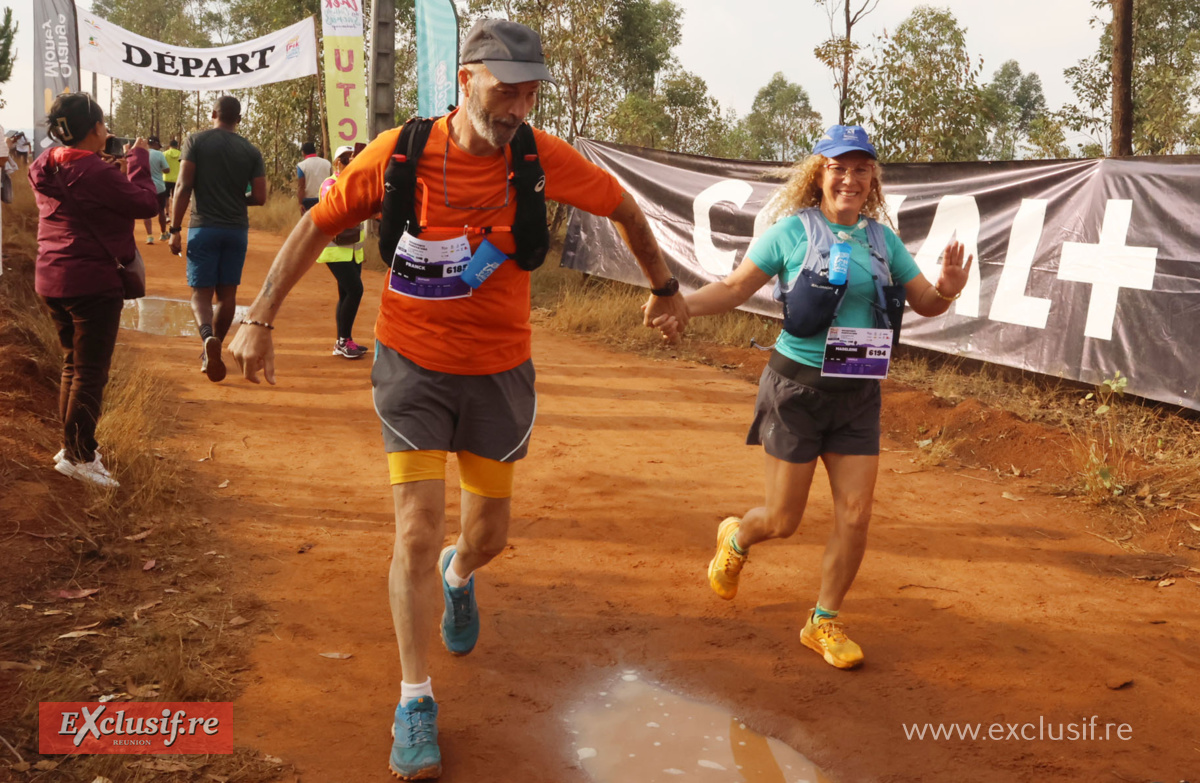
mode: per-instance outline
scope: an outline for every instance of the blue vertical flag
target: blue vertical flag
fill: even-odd
[[[446,113],[449,107],[457,104],[458,36],[458,19],[453,0],[416,0],[417,65],[418,75],[418,115],[426,117],[435,117]]]

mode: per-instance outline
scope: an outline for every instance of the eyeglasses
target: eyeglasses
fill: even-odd
[[[857,180],[867,180],[871,178],[875,171],[874,165],[870,164],[859,165],[853,168],[848,168],[840,164],[834,163],[824,164],[824,168],[833,176],[838,179],[845,178],[848,174]]]

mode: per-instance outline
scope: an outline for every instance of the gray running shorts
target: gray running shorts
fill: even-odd
[[[864,381],[860,388],[849,391],[828,391],[815,389],[785,377],[768,365],[760,378],[754,417],[746,441],[748,445],[763,445],[767,454],[789,463],[807,463],[826,453],[853,455],[879,455],[881,395],[879,381]]]
[[[490,375],[453,375],[425,369],[377,341],[372,376],[374,406],[381,420],[385,451],[390,453],[414,450],[466,451],[494,461],[513,462],[525,457],[536,412],[535,372],[531,358],[512,370]]]

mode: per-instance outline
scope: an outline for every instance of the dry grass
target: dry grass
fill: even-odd
[[[257,207],[249,207],[248,212],[250,227],[254,229],[274,233],[284,237],[288,235],[301,217],[299,206],[294,194],[276,190],[269,194],[265,204]]]
[[[687,339],[677,347],[664,346],[658,332],[642,325],[641,307],[649,296],[645,289],[599,278],[583,276],[580,272],[559,267],[555,253],[532,277],[532,302],[543,324],[560,331],[593,336],[608,344],[627,349],[665,354],[669,353],[689,359],[702,360],[706,356],[700,343],[749,348],[752,340],[767,345],[772,344],[779,328],[773,320],[750,314],[737,312],[695,320],[689,324]]]

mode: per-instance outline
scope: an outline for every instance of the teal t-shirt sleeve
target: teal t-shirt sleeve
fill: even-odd
[[[807,241],[803,225],[798,217],[792,216],[777,222],[752,244],[747,253],[747,258],[766,274],[772,277],[779,276],[785,269],[788,258],[795,252],[803,249],[798,246]]]
[[[921,273],[918,266],[902,241],[890,227],[883,227],[888,248],[891,268],[894,280],[899,284],[906,284],[917,277]]]

